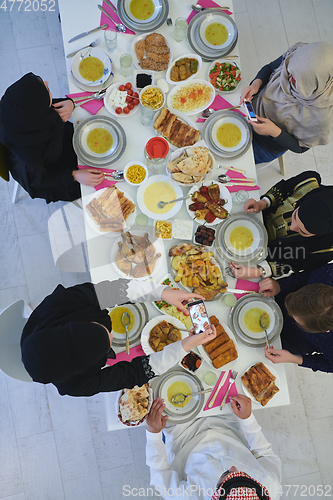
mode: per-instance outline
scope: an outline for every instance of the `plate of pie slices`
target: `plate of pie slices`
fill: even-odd
[[[252,401],[258,405],[264,406],[269,405],[270,401],[279,390],[280,382],[280,378],[274,367],[265,363],[259,362],[247,368],[241,377],[242,384],[242,388],[246,396],[248,396]],[[248,379],[247,386],[244,382],[244,376]]]

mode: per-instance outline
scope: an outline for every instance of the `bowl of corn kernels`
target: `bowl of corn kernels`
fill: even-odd
[[[124,169],[124,178],[127,183],[131,185],[137,186],[141,184],[148,176],[148,170],[146,166],[142,163],[135,161],[137,162],[132,162],[127,164]]]

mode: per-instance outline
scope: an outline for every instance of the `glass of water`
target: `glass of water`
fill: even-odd
[[[125,76],[129,76],[131,74],[132,70],[132,56],[126,53],[120,57],[120,65],[121,75]]]
[[[180,17],[175,21],[174,32],[174,39],[179,42],[185,39],[188,25],[186,19],[182,17]]]
[[[240,211],[244,211],[244,203],[249,199],[249,195],[248,191],[244,190],[239,190],[234,196],[232,200],[233,204],[233,209],[238,212]]]
[[[105,29],[104,34],[105,45],[108,52],[114,52],[117,48],[117,32],[115,31]]]

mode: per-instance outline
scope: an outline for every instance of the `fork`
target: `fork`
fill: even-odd
[[[96,47],[99,43],[99,38],[95,40],[88,45],[78,50],[72,52],[65,57],[70,58],[74,56],[79,52],[89,47]]]
[[[226,402],[231,386],[235,381],[236,378],[238,374],[238,372],[234,370],[231,375],[229,379],[229,385],[225,395],[220,406],[220,410],[223,410],[224,406],[225,406]]]

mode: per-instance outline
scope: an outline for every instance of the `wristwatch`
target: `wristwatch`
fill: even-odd
[[[258,268],[262,269],[262,273],[260,277],[263,278],[265,278],[267,275],[266,271],[262,266],[258,265],[257,268],[260,269]]]

